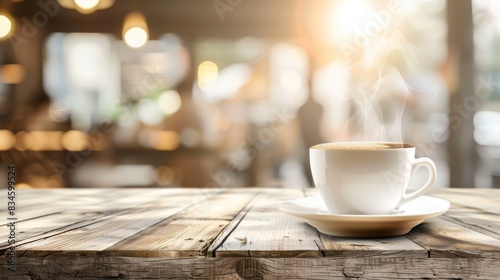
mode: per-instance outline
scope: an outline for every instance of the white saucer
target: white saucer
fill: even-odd
[[[321,233],[342,237],[372,238],[396,236],[407,234],[414,227],[423,222],[425,219],[441,215],[449,209],[450,205],[448,201],[438,198],[426,196],[422,196],[402,206],[403,213],[388,215],[341,215],[325,213],[323,200],[318,196],[290,200],[279,205],[279,209],[289,215],[302,218],[308,223],[317,228]]]

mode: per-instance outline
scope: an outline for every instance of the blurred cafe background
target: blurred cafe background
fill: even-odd
[[[500,187],[500,1],[490,0],[380,0],[190,0],[0,0],[0,153],[3,171],[10,164],[17,166],[17,188],[129,187],[275,187],[298,188],[312,185],[308,168],[308,147],[321,142],[363,140],[404,141],[416,145],[418,155],[433,158],[438,169],[437,187]],[[422,170],[410,183],[418,185],[428,175]],[[6,172],[1,172],[0,179],[6,182]]]

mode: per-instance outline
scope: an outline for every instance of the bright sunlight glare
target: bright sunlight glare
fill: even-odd
[[[362,27],[362,25],[370,19],[370,12],[372,8],[365,0],[344,0],[342,1],[335,1],[330,10],[331,11],[328,15],[327,24],[332,41],[345,40],[353,35],[356,27]]]

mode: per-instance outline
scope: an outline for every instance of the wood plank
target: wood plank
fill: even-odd
[[[235,229],[241,221],[253,206],[258,197],[257,193],[256,196],[234,217],[224,229],[216,238],[209,247],[207,251],[207,257],[216,257],[216,251],[221,245]],[[241,238],[240,242],[246,242],[246,238]]]
[[[45,216],[43,219],[34,219],[16,223],[16,247],[27,243],[57,235],[70,230],[88,225],[106,217],[106,214],[83,214],[76,216],[73,214],[62,214]],[[0,231],[0,240],[3,241],[0,245],[0,250],[4,250],[9,247],[8,241],[9,231]]]
[[[433,196],[439,197],[450,201],[452,205],[460,205],[481,210],[485,212],[493,213],[499,215],[500,215],[500,190],[494,190],[497,192],[487,192],[481,191],[484,189],[468,189],[459,191],[454,189],[447,189],[446,193],[442,191],[432,193]]]
[[[70,189],[66,189],[56,194],[52,191],[44,195],[42,201],[46,204],[35,208],[33,206],[30,214],[26,215],[25,207],[20,207],[21,211],[17,211],[17,231],[18,229],[16,242],[18,246],[39,239],[43,239],[77,228],[94,223],[98,220],[117,212],[124,211],[138,204],[150,201],[156,199],[159,190],[154,190],[150,191],[151,195],[147,195],[140,199],[135,198],[133,194],[137,194],[139,190],[126,191],[128,195],[117,196],[116,194],[94,196],[102,192],[95,192],[83,193],[78,190]],[[0,248],[7,247],[7,239],[8,233],[5,231],[1,231],[0,236],[2,243],[0,243]],[[162,193],[172,196],[179,192],[179,190],[163,190]],[[46,198],[53,199],[51,203],[47,203]],[[37,190],[37,194],[45,192]],[[100,190],[108,193],[106,190]]]
[[[414,229],[405,237],[381,239],[345,239],[319,235],[315,229],[297,219],[278,212],[276,207],[282,201],[316,193],[313,188],[305,191],[262,189],[218,190],[218,194],[205,190],[182,189],[170,190],[137,190],[102,193],[101,202],[93,200],[98,192],[61,192],[38,199],[21,200],[25,206],[60,210],[46,216],[40,216],[20,222],[20,230],[33,231],[34,239],[17,250],[17,273],[7,275],[5,252],[0,252],[0,279],[23,279],[27,277],[38,279],[51,279],[56,275],[63,278],[112,278],[135,279],[193,278],[206,279],[222,278],[337,279],[353,278],[360,279],[498,279],[500,252],[500,222],[497,214],[500,190],[439,190],[430,194],[450,200],[453,208],[443,216],[431,219]],[[31,248],[29,246],[45,239],[54,241],[62,236],[67,236],[49,247]],[[176,207],[181,209],[165,219],[165,213]],[[90,247],[73,247],[81,239]],[[216,257],[204,257],[209,246]],[[234,250],[223,251],[225,244],[233,245]],[[142,221],[145,213],[151,216],[148,222]],[[87,221],[99,217],[90,224],[79,224]],[[102,222],[101,227],[93,226],[97,223]],[[42,235],[46,228],[50,234]],[[316,247],[304,250],[295,248]],[[36,214],[33,207],[28,212]],[[118,230],[110,230],[109,224]],[[101,203],[109,198],[110,203]],[[288,234],[288,241],[283,237]]]
[[[302,191],[298,190],[266,189],[259,194],[254,203],[233,231],[228,234],[226,239],[220,244],[215,244],[215,257],[222,257],[314,257],[323,256],[321,250],[323,250],[321,242],[317,230],[299,219],[287,215],[278,211],[278,206],[280,203],[288,200],[303,197]]]
[[[476,196],[485,197],[497,195],[500,191],[499,189],[491,188],[436,188],[430,191],[431,194],[455,194],[472,195]]]
[[[447,220],[460,225],[482,233],[488,235],[497,239],[500,239],[500,219],[498,215],[490,213],[486,213],[480,210],[474,208],[464,207],[460,207],[455,204],[444,216],[443,218]]]
[[[49,237],[43,236],[38,236],[38,240],[19,246],[18,250],[26,250],[29,254],[35,251],[100,251],[165,219],[185,208],[197,203],[201,200],[209,198],[209,192],[202,192],[198,190],[198,195],[193,195],[197,192],[189,191],[185,192],[180,190],[160,191],[154,191],[148,192],[143,190],[143,197],[126,197],[118,199],[106,205],[91,205],[85,209],[75,210],[71,213],[78,215],[82,213],[86,213],[90,209],[104,215],[95,222],[89,223],[82,226],[78,225],[64,231],[58,230],[56,235],[54,232],[48,232]],[[158,193],[163,193],[163,196],[159,196]]]
[[[183,211],[120,242],[108,248],[102,253],[110,256],[119,255],[130,255],[146,257],[156,256],[169,257],[200,257],[205,256],[208,248],[221,232],[233,219],[255,196],[259,191],[255,189],[225,189],[224,191]]]
[[[197,220],[172,220],[166,225],[163,224],[136,234],[135,236],[108,248],[100,254],[110,256],[129,256],[152,257],[184,258],[195,257],[205,257],[207,249],[213,241],[229,222],[228,220],[220,220],[216,219],[206,220],[201,219]]]
[[[260,192],[260,189],[250,188],[246,189],[225,189],[216,195],[212,196],[207,200],[202,203],[196,204],[182,212],[176,219],[209,219],[232,220],[243,208],[250,200],[252,198]]]
[[[430,251],[430,258],[436,258],[442,257],[447,258],[485,258],[500,259],[500,240],[446,220],[441,217],[432,218],[420,225],[414,228],[411,232],[407,234],[407,237],[419,245]]]
[[[126,204],[132,206],[154,198],[161,193],[175,193],[179,190],[167,189],[153,189],[148,191],[151,195],[141,196],[145,189],[131,189],[122,194],[122,191],[117,189],[103,189],[93,190],[89,192],[84,192],[79,189],[63,189],[61,190],[47,190],[47,192],[37,190],[39,197],[24,201],[24,196],[18,194],[16,205],[16,214],[19,223],[21,221],[68,211],[74,209],[85,209],[89,210],[102,208],[101,205],[110,206],[114,204],[110,202]],[[1,220],[0,226],[7,224],[6,220]]]
[[[44,211],[33,212],[33,217],[26,219],[20,219],[16,222],[18,230],[16,244],[20,245],[38,240],[43,239],[86,226],[116,215],[121,212],[125,212],[136,207],[142,203],[146,205],[149,203],[165,203],[169,206],[179,194],[186,193],[186,203],[199,196],[191,196],[196,190],[184,191],[177,189],[151,190],[147,191],[138,189],[127,191],[127,195],[118,196],[114,193],[112,198],[104,196],[96,197],[91,200],[86,199],[88,196],[79,195],[84,199],[78,200],[74,200],[74,191],[67,192],[64,198],[54,200],[52,204],[47,204]],[[1,248],[7,247],[8,231],[0,231]],[[165,200],[161,202],[155,202],[161,196],[165,196]],[[68,201],[73,203],[77,202],[76,205],[67,206]],[[205,190],[203,196],[209,195]],[[142,193],[142,197],[136,196]],[[101,201],[95,201],[95,199],[101,199]],[[25,212],[21,211],[23,217]],[[97,192],[90,192],[91,195]],[[85,202],[92,202],[87,205]]]
[[[83,193],[79,191],[72,191],[75,189],[66,189],[57,191],[53,190],[49,190],[45,191],[41,190],[19,190],[16,194],[16,214],[18,220],[22,220],[58,212],[83,205],[102,201],[103,193]],[[1,206],[2,215],[6,215],[6,208]],[[0,224],[5,225],[4,220],[1,220]]]
[[[390,256],[397,257],[428,258],[428,251],[420,246],[416,244],[405,236],[377,239],[359,239],[335,237],[323,234],[320,234],[321,240],[325,249],[325,256],[349,258],[382,257],[386,257]]]
[[[448,200],[451,202],[460,204],[463,203],[467,203],[469,199],[477,200],[481,200],[485,199],[488,201],[500,201],[500,189],[488,189],[480,188],[460,189],[446,188],[444,189],[437,189],[430,192],[430,195]]]
[[[500,189],[440,189],[433,193],[434,196],[449,200],[451,203],[451,209],[442,217],[445,219],[463,226],[490,236],[495,238],[500,239],[500,219],[498,218],[500,211]]]
[[[43,265],[39,265],[42,259],[38,257],[19,256],[17,268],[15,273],[4,270],[6,278],[12,279],[16,276],[22,279],[29,277],[33,279],[52,279],[56,276],[63,279],[76,278],[105,279],[194,279],[322,279],[326,280],[335,279],[381,280],[394,279],[467,279],[497,280],[500,273],[498,259],[476,258],[469,259],[425,258],[383,257],[346,259],[342,258],[210,258],[149,258],[127,257],[105,257],[86,253],[71,259],[67,255],[48,252],[43,258]]]

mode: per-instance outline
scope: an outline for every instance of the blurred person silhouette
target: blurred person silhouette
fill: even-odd
[[[300,134],[302,142],[301,156],[304,173],[310,187],[314,187],[314,185],[310,168],[309,153],[309,148],[314,145],[324,142],[324,140],[321,134],[320,127],[321,120],[323,116],[323,106],[316,101],[313,96],[313,72],[315,68],[311,65],[307,79],[307,83],[308,99],[299,109],[297,113],[297,118],[300,128]],[[312,59],[310,59],[312,65]]]

